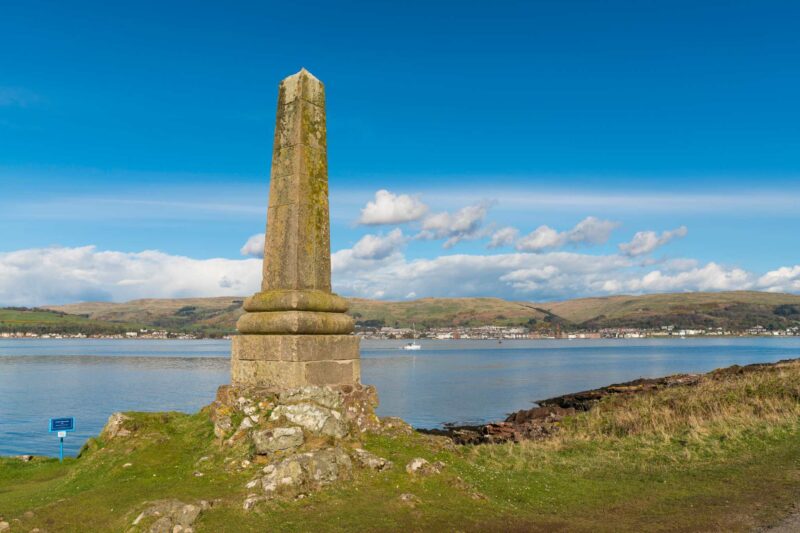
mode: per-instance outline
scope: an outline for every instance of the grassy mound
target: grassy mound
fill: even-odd
[[[366,435],[364,448],[395,463],[395,468],[383,472],[359,471],[352,482],[340,484],[302,499],[264,503],[247,513],[242,507],[247,482],[260,465],[242,466],[243,453],[217,445],[207,414],[128,413],[129,437],[91,439],[80,457],[60,464],[55,460],[38,458],[26,463],[14,458],[0,459],[0,516],[11,524],[11,531],[87,531],[126,531],[150,502],[162,499],[214,502],[194,524],[195,531],[320,531],[437,530],[704,531],[744,531],[779,520],[800,499],[800,362],[792,362],[745,371],[712,372],[692,387],[676,387],[640,395],[607,397],[590,411],[567,418],[556,436],[544,441],[486,446],[447,447],[442,440],[418,434]],[[425,477],[408,475],[403,468],[415,456],[446,463],[443,473]],[[150,522],[143,521],[134,530],[146,530]]]

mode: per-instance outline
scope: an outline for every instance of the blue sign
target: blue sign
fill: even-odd
[[[75,430],[74,417],[66,417],[62,418],[51,418],[49,421],[49,432],[70,432]]]

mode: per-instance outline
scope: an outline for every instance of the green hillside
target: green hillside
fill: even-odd
[[[590,328],[603,327],[640,327],[645,328],[673,324],[680,327],[721,327],[739,329],[760,325],[765,327],[778,329],[800,324],[800,295],[781,294],[749,291],[713,292],[658,294],[635,296],[616,296],[601,298],[586,298],[538,305],[578,326]]]
[[[214,298],[168,299],[149,299],[135,300],[123,303],[97,302],[71,304],[60,306],[47,307],[48,309],[71,314],[84,315],[93,320],[116,322],[131,322],[145,324],[149,327],[171,331],[194,332],[215,336],[234,332],[236,321],[242,312],[243,298],[220,297]]]
[[[46,334],[64,333],[71,334],[83,333],[88,334],[117,334],[139,329],[142,325],[126,322],[114,322],[92,319],[85,316],[45,309],[33,308],[0,308],[0,332],[16,332]]]
[[[531,303],[513,302],[497,298],[426,298],[418,300],[403,302],[390,302],[360,299],[350,300],[350,313],[361,325],[378,326],[409,327],[413,324],[426,328],[436,327],[497,325],[508,326],[522,325],[532,327],[561,320]]]

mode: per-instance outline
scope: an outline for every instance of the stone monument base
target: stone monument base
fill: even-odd
[[[351,335],[250,335],[244,334],[233,337],[231,365],[232,380],[235,385],[256,385],[282,390],[310,385],[319,386],[354,385],[360,383],[359,337]]]

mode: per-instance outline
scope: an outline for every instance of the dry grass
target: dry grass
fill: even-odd
[[[476,449],[472,453],[491,463],[511,463],[518,469],[529,468],[533,464],[580,468],[570,458],[572,453],[584,454],[590,449],[597,463],[618,464],[621,458],[646,464],[651,468],[671,468],[682,462],[702,463],[723,457],[730,447],[755,439],[769,439],[773,433],[796,429],[800,420],[800,360],[740,373],[714,373],[704,376],[697,385],[676,387],[639,395],[607,397],[591,410],[566,419],[560,432],[550,440]]]

